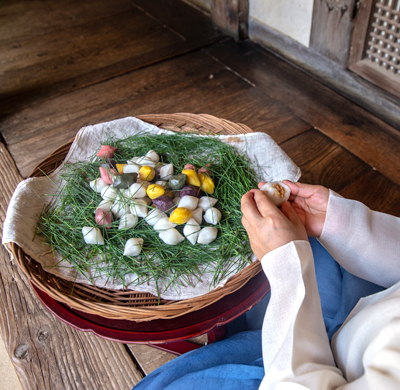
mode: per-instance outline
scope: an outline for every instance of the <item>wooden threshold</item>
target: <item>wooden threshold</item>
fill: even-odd
[[[249,26],[249,35],[252,40],[277,55],[282,57],[311,75],[319,81],[356,104],[363,107],[374,115],[390,124],[400,130],[400,100],[374,85],[330,59],[323,56],[318,53],[311,48],[308,48],[264,25],[254,19],[250,19]]]

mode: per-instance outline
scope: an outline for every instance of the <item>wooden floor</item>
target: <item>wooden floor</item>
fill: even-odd
[[[246,124],[254,130],[269,133],[303,171],[301,181],[330,187],[344,196],[362,201],[374,209],[400,216],[400,132],[291,65],[249,41],[235,42],[214,29],[207,15],[179,0],[95,0],[91,1],[65,0],[50,2],[43,0],[16,0],[0,3],[0,163],[2,187],[0,202],[0,220],[2,225],[9,199],[17,183],[53,150],[73,137],[82,126],[123,117],[144,114],[184,112],[205,113]],[[33,294],[28,282],[2,248],[0,255],[1,336],[5,343],[24,389],[129,389],[147,373],[172,357],[164,353],[142,346],[128,346],[104,340],[65,325],[47,311]]]

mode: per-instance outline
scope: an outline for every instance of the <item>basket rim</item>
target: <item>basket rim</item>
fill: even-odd
[[[157,300],[158,305],[131,306],[99,301],[96,295],[96,291],[91,290],[87,295],[83,292],[83,297],[76,295],[77,288],[81,288],[78,283],[73,283],[71,294],[67,294],[62,286],[65,280],[45,271],[38,262],[24,253],[23,249],[14,243],[10,243],[8,247],[20,267],[33,285],[43,291],[55,300],[66,304],[73,309],[113,319],[124,319],[138,322],[159,319],[171,319],[201,309],[238,290],[262,270],[261,263],[257,260],[247,266],[242,270],[228,279],[224,286],[218,287],[203,295],[192,298],[174,301],[162,300],[149,293],[144,293],[126,289],[126,294],[139,294],[139,300]],[[236,123],[207,114],[175,113],[177,114],[149,114],[135,116],[139,119],[164,129],[180,132],[187,131],[210,134],[232,134],[254,133],[251,129],[245,125]],[[61,164],[69,150],[74,138],[58,148],[34,168],[28,177],[36,177],[51,173]],[[95,287],[96,290],[112,294],[116,291],[100,287]]]

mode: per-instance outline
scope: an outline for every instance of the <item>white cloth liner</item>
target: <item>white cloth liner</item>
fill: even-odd
[[[59,174],[65,163],[71,163],[79,161],[87,161],[90,156],[94,155],[104,141],[110,136],[120,139],[139,133],[160,134],[174,134],[133,117],[128,117],[112,121],[82,128],[78,133],[63,164],[53,173],[47,177],[29,178],[19,184],[9,204],[3,230],[3,244],[7,247],[8,243],[15,242],[28,255],[40,262],[45,270],[64,279],[80,283],[91,284],[83,275],[77,274],[74,268],[66,261],[61,262],[58,255],[54,256],[49,246],[43,243],[40,237],[34,235],[39,216],[45,204],[49,203],[53,198],[50,194],[56,193],[59,180]],[[234,146],[240,151],[248,155],[255,167],[259,167],[259,179],[265,181],[280,181],[286,179],[293,181],[297,181],[301,175],[300,170],[277,144],[265,133],[250,133],[241,135],[223,135],[217,137],[222,141]],[[229,278],[223,280],[215,287],[211,285],[212,274],[205,274],[201,281],[192,286],[176,287],[164,291],[161,295],[163,299],[188,299],[208,293],[211,289],[224,285]],[[120,283],[99,276],[96,280],[96,286],[117,289],[124,288]],[[157,295],[156,284],[151,281],[149,285],[129,286],[136,291],[148,292]],[[128,277],[125,282],[130,282]]]

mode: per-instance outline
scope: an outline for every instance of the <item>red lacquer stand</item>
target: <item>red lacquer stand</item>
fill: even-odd
[[[226,336],[226,324],[248,311],[262,299],[269,291],[270,287],[264,273],[260,272],[239,290],[200,310],[173,319],[163,320],[156,320],[145,322],[137,322],[126,320],[115,320],[74,310],[65,304],[58,302],[36,287],[31,285],[41,301],[52,313],[64,322],[82,331],[90,331],[100,337],[110,340],[125,343],[147,344],[179,355],[199,347],[200,346],[184,340],[208,333],[208,343],[222,339]]]

